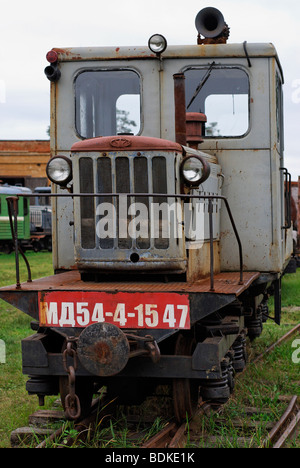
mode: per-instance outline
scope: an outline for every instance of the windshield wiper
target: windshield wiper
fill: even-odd
[[[201,90],[208,79],[212,71],[213,67],[215,64],[215,62],[212,62],[209,69],[197,87],[194,94],[191,99],[187,107],[188,110],[189,108]]]

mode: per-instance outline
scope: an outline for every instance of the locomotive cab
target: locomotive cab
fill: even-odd
[[[252,339],[260,334],[269,296],[275,293],[275,320],[280,323],[280,280],[292,252],[292,231],[288,204],[289,176],[283,161],[283,142],[282,69],[273,44],[227,44],[229,29],[221,13],[210,8],[201,11],[196,18],[197,44],[189,46],[170,46],[162,35],[151,36],[148,47],[124,47],[52,49],[47,55],[49,64],[44,71],[51,83],[51,158],[46,169],[52,184],[52,208],[54,276],[18,286],[15,295],[13,287],[1,288],[0,296],[37,320],[38,334],[23,340],[23,372],[32,376],[27,385],[28,392],[44,395],[60,392],[68,417],[75,419],[90,401],[95,387],[106,386],[110,395],[117,395],[122,402],[131,402],[134,394],[141,400],[160,382],[167,383],[171,387],[176,419],[181,420],[193,412],[199,398],[225,402],[233,389],[233,376],[246,366],[246,336]],[[71,372],[75,371],[77,394],[71,398],[68,381]],[[69,363],[76,354],[76,369]]]
[[[167,194],[169,198],[151,199],[150,203],[171,205],[180,201],[169,196],[184,193],[224,195],[228,199],[239,233],[243,238],[244,270],[281,273],[290,256],[291,235],[289,211],[285,201],[288,182],[283,160],[283,133],[282,72],[275,48],[270,44],[203,44],[191,46],[168,46],[160,55],[143,48],[67,49],[52,50],[61,78],[51,83],[53,112],[51,151],[53,156],[61,155],[67,158],[74,167],[74,178],[67,184],[76,193],[145,193],[146,197],[132,198],[122,204],[122,227],[116,201],[102,198],[104,204],[113,201],[112,210],[116,219],[110,223],[108,214],[106,229],[100,218],[105,216],[98,199],[75,200],[57,199],[55,203],[56,216],[55,227],[55,270],[63,270],[78,266],[82,271],[94,269],[101,271],[114,270],[187,273],[187,278],[194,279],[209,273],[204,264],[196,273],[191,266],[207,255],[195,255],[195,249],[189,249],[189,225],[184,227],[185,218],[181,213],[164,215],[165,233],[162,228],[151,237],[151,219],[148,194]],[[233,271],[239,267],[239,255],[233,255],[235,240],[226,211],[214,200],[215,223],[214,232],[217,269]],[[211,169],[211,176],[196,187],[185,183],[180,172],[180,162],[189,152],[184,146],[201,151]],[[201,127],[201,133],[186,141],[186,115],[206,115]],[[183,74],[185,110],[180,109],[180,101],[176,103],[177,86],[174,82],[174,76]],[[153,140],[148,149],[142,137],[158,139],[163,143]],[[206,230],[203,240],[208,238],[207,229],[208,219],[204,219],[202,231]],[[138,214],[137,203],[145,207],[144,216]],[[129,239],[133,225],[141,231]],[[104,229],[101,241],[97,233],[96,225]],[[55,184],[53,189],[58,192],[66,190]],[[166,154],[163,140],[170,141]],[[126,227],[124,209],[127,214]],[[220,224],[222,235],[219,239]]]

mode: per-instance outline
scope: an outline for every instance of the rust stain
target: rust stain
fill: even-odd
[[[74,54],[74,53],[71,48],[53,48],[52,50],[56,52],[58,55],[58,61],[63,59],[66,58],[73,60],[80,60],[83,58],[79,55],[81,54]]]
[[[98,341],[93,347],[93,351],[92,355],[94,355],[95,360],[101,363],[102,364],[108,364],[111,362],[112,358],[112,354],[109,345],[103,341]]]
[[[47,303],[45,302],[41,302],[40,305],[40,324],[41,326],[46,325],[47,321],[46,319],[47,315]]]
[[[152,137],[134,136],[126,136],[126,138],[116,138],[112,139],[111,137],[98,137],[77,142],[71,147],[71,151],[75,152],[98,151],[111,151],[113,146],[114,147],[118,146],[118,141],[120,146],[119,147],[130,146],[130,151],[143,150],[149,151],[151,150],[172,151],[176,151],[181,152],[182,150],[181,146],[176,143],[172,142],[168,140],[160,139]]]

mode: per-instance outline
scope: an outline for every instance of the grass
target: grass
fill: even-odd
[[[300,282],[300,269],[298,268],[296,274],[289,274],[285,275],[283,279],[282,300],[282,306],[291,308],[300,307],[300,290],[299,286]]]
[[[0,339],[4,341],[5,345],[6,356],[5,363],[0,364],[0,448],[11,446],[9,441],[11,431],[19,427],[28,425],[28,416],[39,408],[36,396],[28,396],[25,386],[27,376],[22,375],[21,348],[21,340],[25,337],[33,334],[30,325],[32,319],[5,302],[0,300]],[[32,270],[32,279],[37,278],[42,276],[46,276],[53,273],[51,253],[45,252],[35,253],[29,251],[26,255],[30,263]],[[13,254],[9,255],[0,254],[0,286],[14,283],[15,279],[14,258]],[[21,281],[27,281],[27,268],[21,259],[20,266]]]
[[[264,360],[254,365],[249,364],[246,373],[236,380],[235,390],[232,398],[225,406],[223,415],[213,414],[203,420],[201,428],[197,428],[200,441],[202,433],[216,437],[215,445],[220,448],[239,447],[242,438],[247,447],[261,446],[271,426],[280,419],[287,407],[287,402],[282,396],[292,397],[294,395],[300,397],[299,374],[299,364],[293,363],[292,358],[292,344],[295,336],[270,353]],[[289,441],[289,446],[300,448],[300,435]],[[246,414],[245,408],[256,408],[258,413]],[[265,341],[269,344],[269,340],[264,331],[261,337],[257,341]],[[288,312],[283,319],[289,321]],[[202,439],[204,447],[208,439]],[[269,324],[264,326],[268,332]],[[254,423],[250,429],[248,423]],[[237,428],[236,423],[240,423]],[[256,342],[253,347],[256,348]]]
[[[248,448],[260,446],[266,437],[271,423],[278,421],[287,407],[287,402],[282,400],[282,396],[290,396],[297,395],[300,399],[300,363],[293,362],[293,354],[295,350],[292,343],[300,337],[295,335],[277,347],[261,361],[254,364],[248,364],[247,370],[243,375],[236,379],[235,389],[232,397],[225,407],[222,416],[214,413],[201,420],[201,426],[194,428],[199,437],[201,447],[207,446],[207,438],[200,438],[205,433],[205,437],[213,436],[215,442],[214,446],[220,448],[238,448],[242,443]],[[259,355],[271,344],[276,341],[289,330],[293,328],[300,323],[300,268],[297,273],[285,275],[282,284],[282,315],[280,328],[270,320],[264,324],[263,334],[248,347],[249,362]],[[300,437],[299,433],[288,443],[288,447],[300,448]],[[249,416],[245,412],[245,407],[255,408],[262,411]],[[248,422],[255,423],[253,428],[249,429]],[[192,442],[191,447],[200,445]],[[272,317],[273,311],[270,307],[270,314]]]
[[[215,414],[201,422],[201,427],[196,428],[200,436],[204,429],[206,433],[219,437],[219,447],[237,447],[241,436],[253,442],[247,442],[249,446],[259,445],[265,436],[267,422],[278,419],[286,407],[285,403],[280,401],[279,395],[300,395],[299,374],[300,365],[292,362],[292,353],[296,350],[291,346],[296,336],[276,349],[262,362],[250,366],[245,374],[237,380],[233,397],[225,407],[225,421]],[[0,365],[0,448],[10,447],[10,432],[19,427],[27,426],[29,415],[39,409],[37,397],[28,395],[25,386],[27,376],[22,376],[21,349],[21,339],[33,333],[30,327],[31,318],[20,312],[5,302],[0,301],[0,339],[6,343],[6,362]],[[263,333],[249,349],[250,359],[258,355],[268,346],[294,326],[300,322],[300,268],[296,274],[284,276],[282,286],[282,326],[278,327],[270,320],[265,324]],[[126,415],[122,414],[104,427],[102,420],[97,432],[86,442],[85,447],[130,447],[132,443],[128,438],[129,429],[126,423]],[[33,278],[49,275],[53,273],[51,252],[27,252],[27,256],[31,265]],[[0,254],[0,286],[15,283],[14,256]],[[250,433],[246,426],[238,431],[232,422],[238,418],[242,424],[250,418],[242,411],[245,406],[268,409],[268,413],[261,413],[258,417],[258,426]],[[164,424],[163,420],[157,419],[154,425],[141,430],[140,440],[144,441]],[[21,280],[26,282],[27,276],[26,267],[21,259]],[[76,440],[76,435],[71,425],[67,425],[62,440],[71,432]],[[47,397],[46,407],[50,408],[54,398]],[[290,446],[300,447],[299,437]],[[119,426],[123,426],[123,432],[119,435]],[[193,440],[188,444],[193,447]]]

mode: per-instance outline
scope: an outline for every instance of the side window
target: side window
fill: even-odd
[[[118,133],[127,133],[138,134],[140,130],[140,79],[137,73],[131,70],[94,70],[81,72],[75,80],[75,94],[76,130],[79,135],[84,138],[90,138],[98,136],[105,136],[114,135]]]
[[[207,117],[205,136],[213,138],[232,137],[241,137],[249,130],[249,80],[247,75],[243,70],[236,68],[215,68],[212,64],[209,68],[203,69],[191,68],[185,72],[186,82],[186,100],[187,112],[198,112],[205,113]]]

